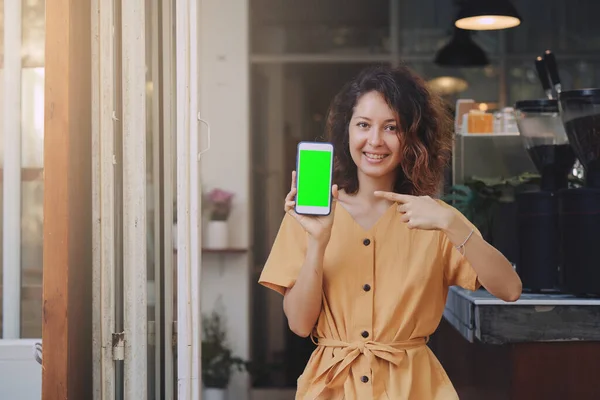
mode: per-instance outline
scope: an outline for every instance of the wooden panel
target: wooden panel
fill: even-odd
[[[600,368],[600,342],[555,342],[553,343],[531,343],[512,346],[512,394],[511,399],[518,400],[543,399],[570,399],[587,400],[600,399],[600,386],[598,382],[598,372]]]
[[[46,36],[44,178],[44,262],[43,285],[43,322],[42,326],[43,350],[42,400],[92,399],[91,282],[92,263],[91,240],[91,55],[91,12],[89,0],[55,0],[46,3]]]
[[[495,400],[566,399],[591,400],[600,398],[600,387],[597,383],[600,366],[600,342],[537,342],[497,345],[484,344],[480,342],[470,343],[461,336],[447,321],[442,320],[438,329],[431,339],[430,346],[447,372],[458,393],[461,400]]]
[[[498,346],[486,345],[478,342],[470,343],[443,318],[437,330],[432,336],[429,345],[432,350],[446,371],[461,400],[502,400],[509,399],[510,385],[510,370],[511,372],[509,346]]]

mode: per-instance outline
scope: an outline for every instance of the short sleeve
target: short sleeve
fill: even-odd
[[[444,274],[448,286],[452,286],[456,285],[468,290],[474,291],[481,287],[477,274],[469,262],[460,251],[456,249],[452,243],[445,234],[441,233],[441,240],[444,265]],[[442,205],[449,208],[454,212],[468,225],[474,230],[474,235],[482,236],[480,231],[459,211],[453,207],[441,201],[440,202]]]
[[[304,229],[297,221],[294,217],[286,212],[268,258],[260,276],[258,283],[266,287],[276,291],[283,295],[288,287],[289,289],[294,284],[305,259],[306,249],[306,233]]]

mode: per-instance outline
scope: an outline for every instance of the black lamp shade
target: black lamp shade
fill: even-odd
[[[440,66],[449,67],[482,67],[488,65],[489,61],[485,52],[476,43],[472,41],[470,32],[462,29],[455,28],[455,32],[450,42],[440,49],[436,55],[434,62]]]
[[[461,8],[456,19],[455,24],[458,28],[476,30],[490,30],[511,28],[520,24],[522,20],[513,4],[508,0],[469,0]]]

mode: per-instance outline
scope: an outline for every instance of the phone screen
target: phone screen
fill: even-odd
[[[329,212],[331,197],[331,173],[333,152],[328,149],[306,149],[301,146],[298,153],[298,164],[296,205],[300,210],[310,214],[326,214]]]

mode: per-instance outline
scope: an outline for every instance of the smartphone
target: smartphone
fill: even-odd
[[[332,144],[323,142],[301,142],[298,144],[297,155],[296,182],[297,188],[295,210],[298,214],[322,216],[331,214],[332,202],[333,157],[334,153]]]

